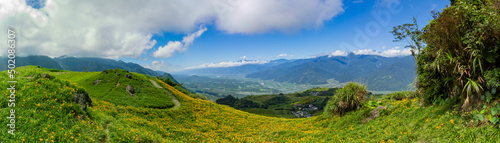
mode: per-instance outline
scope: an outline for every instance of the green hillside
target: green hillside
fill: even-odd
[[[34,142],[169,142],[177,141],[186,142],[278,142],[286,141],[305,142],[336,142],[341,141],[354,142],[485,142],[499,140],[500,136],[500,130],[497,126],[483,125],[470,122],[470,114],[462,115],[450,109],[451,101],[442,105],[426,106],[420,106],[418,99],[391,100],[387,99],[380,100],[387,109],[380,117],[367,122],[361,121],[367,117],[372,108],[366,107],[340,117],[328,118],[321,115],[312,118],[290,119],[267,117],[240,111],[224,105],[220,105],[204,100],[191,98],[172,87],[156,79],[133,73],[132,75],[144,80],[147,86],[155,86],[146,82],[151,79],[165,89],[166,93],[159,94],[168,99],[169,92],[180,102],[180,107],[176,109],[162,109],[142,107],[136,102],[130,100],[126,102],[106,101],[106,92],[98,92],[100,88],[94,88],[95,85],[82,83],[101,77],[99,72],[73,72],[52,70],[30,66],[17,68],[17,72],[16,121],[16,136],[12,136],[6,132],[4,127],[0,133],[3,142],[15,142],[19,141]],[[84,89],[88,92],[93,104],[83,111],[78,104],[73,102],[74,93],[85,93]],[[9,116],[7,102],[7,90],[4,96],[0,96],[0,116],[5,117]],[[0,123],[6,125],[9,121],[5,118],[1,118]],[[5,70],[0,77],[5,80],[7,75]],[[43,78],[42,73],[50,74],[50,78]],[[1,86],[6,89],[8,84],[2,81]]]

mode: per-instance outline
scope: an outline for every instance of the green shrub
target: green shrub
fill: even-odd
[[[411,91],[403,91],[399,92],[395,92],[388,94],[384,96],[384,99],[389,99],[398,100],[407,99],[411,99],[416,97],[416,93]]]
[[[336,91],[335,95],[327,104],[325,108],[324,113],[326,116],[330,116],[330,117],[337,114],[341,116],[350,111],[355,110],[362,106],[363,102],[364,101],[367,94],[368,93],[365,85],[361,85],[357,83],[350,82],[350,83],[346,85],[342,88]]]
[[[467,109],[472,105],[482,104],[476,100],[488,90],[487,84],[496,84],[494,72],[489,72],[499,67],[500,56],[498,53],[500,49],[500,26],[497,25],[500,23],[500,12],[498,0],[455,0],[451,6],[444,9],[440,12],[434,12],[432,20],[423,29],[419,29],[414,20],[414,24],[407,24],[400,26],[394,28],[395,41],[409,41],[410,47],[417,61],[417,72],[418,76],[417,81],[418,92],[426,104],[431,104],[437,101],[458,96],[462,105],[462,109]],[[488,78],[486,73],[491,73]]]

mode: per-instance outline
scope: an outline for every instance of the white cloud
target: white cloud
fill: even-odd
[[[282,57],[286,57],[289,56],[285,53],[281,54],[280,54],[276,57],[280,58]]]
[[[203,26],[200,26],[198,31],[194,33],[191,33],[184,37],[183,38],[182,42],[184,43],[184,47],[185,45],[186,47],[191,45],[193,43],[194,39],[200,37],[206,30],[207,32],[207,28]]]
[[[154,70],[164,70],[162,71],[166,70],[167,66],[168,68],[168,63],[167,63],[164,61],[155,61],[157,60],[153,61],[152,60],[151,64],[145,64],[144,67]]]
[[[156,43],[152,36],[163,32],[186,33],[195,31],[198,25],[214,25],[220,30],[229,33],[236,33],[251,34],[277,31],[287,33],[305,29],[309,29],[321,27],[325,21],[328,21],[343,11],[341,0],[218,0],[140,0],[87,0],[83,1],[77,0],[47,0],[44,7],[38,10],[27,6],[25,0],[0,0],[0,29],[15,28],[18,33],[19,56],[37,54],[53,56],[69,55],[74,56],[85,56],[115,58],[128,57],[138,57],[150,50]],[[182,41],[185,47],[191,45],[194,39],[199,36],[205,31],[199,31],[187,36]],[[7,39],[6,34],[0,34],[0,39]],[[6,45],[0,43],[0,49],[5,49]],[[0,54],[5,55],[5,50],[0,50]],[[176,47],[166,45],[162,47]]]
[[[154,57],[157,58],[167,58],[172,57],[175,52],[183,52],[192,44],[195,39],[196,38],[200,37],[207,29],[206,27],[200,26],[198,31],[191,33],[186,36],[184,36],[182,42],[178,41],[170,41],[166,44],[168,45],[158,47],[158,48],[153,54]]]
[[[412,50],[408,49],[399,50],[400,47],[395,47],[391,49],[390,49],[380,52],[372,49],[368,49],[358,50],[351,52],[357,55],[377,55],[385,57],[391,57],[404,56],[411,55],[411,51]]]
[[[229,33],[262,33],[270,31],[278,31],[287,33],[296,31],[305,28],[317,28],[323,25],[323,22],[329,20],[340,13],[344,12],[342,1],[340,0],[259,0],[220,0],[214,1],[214,5],[218,14],[217,17],[216,22],[218,29],[226,31]]]
[[[249,64],[262,64],[269,63],[269,61],[251,60],[241,60],[239,61],[230,61],[226,62],[214,63],[204,64],[199,66],[191,67],[186,68],[187,70],[192,69],[209,68],[222,67],[231,67],[244,65]]]
[[[242,56],[241,58],[240,56],[240,59],[245,60],[248,58],[246,56]]]
[[[180,52],[185,51],[185,49],[182,43],[178,41],[169,41],[166,46],[160,47],[157,49],[158,50],[154,52],[153,55],[155,58],[165,58],[172,57],[174,53],[174,52],[178,51]]]
[[[338,56],[347,56],[348,54],[349,53],[340,50],[336,50],[338,51],[335,51],[328,55],[329,57]]]

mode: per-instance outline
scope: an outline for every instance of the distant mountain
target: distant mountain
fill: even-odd
[[[360,82],[366,84],[369,90],[390,91],[395,91],[407,89],[407,85],[412,83],[416,76],[415,61],[412,56],[398,57],[385,57],[374,55],[356,55],[351,53],[346,56],[323,56],[309,59],[289,60],[277,60],[264,64],[250,64],[234,67],[212,68],[206,68],[183,71],[182,74],[211,75],[224,75],[228,74],[239,75],[244,75],[248,78],[256,78],[266,80],[275,80],[273,81],[301,84],[317,85],[327,83],[327,79],[334,79],[342,83],[352,81]]]
[[[160,77],[165,79],[170,78],[173,82],[178,83],[180,83],[175,79],[174,78],[171,74],[165,72],[161,72],[164,74],[161,76]]]
[[[15,60],[16,60],[15,63],[16,67],[19,67],[29,65],[37,65],[48,68],[57,69],[61,70],[62,69],[60,65],[55,61],[51,58],[47,56],[41,56],[33,55],[35,56],[20,57],[16,57]],[[3,62],[0,62],[0,70],[3,71],[8,69],[7,64],[8,57],[0,57],[0,60]]]
[[[82,58],[64,56],[53,58],[47,56],[39,55],[32,55],[34,56],[20,57],[16,57],[16,66],[18,67],[30,65],[36,65],[41,66],[46,68],[50,68],[62,70],[79,71],[100,71],[108,69],[112,69],[117,68],[148,75],[153,76],[162,76],[167,73],[157,73],[157,72],[147,68],[145,68],[138,64],[129,62],[129,63],[119,60],[118,61],[110,59],[80,57]],[[0,62],[0,70],[7,70],[6,62]],[[7,61],[7,57],[0,57],[0,60]],[[173,81],[176,79],[170,76]]]
[[[316,58],[299,60],[295,62],[284,63],[280,65],[261,71],[247,75],[248,78],[258,78],[260,79],[301,84],[310,84],[314,85],[327,83],[327,80],[333,78],[341,82],[357,81],[358,82],[365,83],[370,90],[386,90],[390,91],[406,89],[406,86],[412,82],[416,75],[415,62],[414,58],[412,56],[400,57],[394,57],[390,58],[373,55],[355,55],[351,53],[347,56],[330,57],[326,56]]]
[[[285,63],[294,61],[293,60],[279,59],[278,60],[274,60],[267,63],[261,64],[247,64],[239,66],[229,67],[217,67],[203,68],[187,70],[179,72],[173,73],[176,74],[199,75],[244,75],[257,72]],[[243,61],[239,61],[237,62],[241,62]]]

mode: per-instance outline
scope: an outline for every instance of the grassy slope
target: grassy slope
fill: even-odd
[[[154,87],[150,81],[148,76],[131,72],[127,72],[121,69],[116,70],[112,69],[108,69],[108,73],[100,72],[71,72],[61,73],[56,75],[57,77],[78,83],[78,85],[82,85],[89,93],[92,97],[109,102],[120,105],[127,105],[135,107],[169,108],[174,105],[171,99],[164,95],[162,90]],[[126,92],[127,85],[132,85],[135,90],[135,97],[130,96],[130,94]],[[94,85],[93,83],[97,80],[101,80],[100,84]],[[131,75],[131,79],[125,77],[125,75]],[[116,86],[118,82],[120,85]]]
[[[119,105],[96,98],[91,94],[94,107],[87,109],[87,118],[94,122],[90,124],[86,121],[82,121],[74,118],[71,112],[82,113],[75,103],[70,102],[71,94],[77,85],[63,80],[59,81],[57,75],[55,80],[38,80],[44,83],[29,82],[25,79],[18,83],[19,89],[17,100],[24,100],[17,103],[25,106],[17,107],[19,117],[17,124],[20,130],[15,137],[8,135],[3,127],[0,135],[6,140],[12,139],[29,141],[64,142],[70,141],[87,142],[106,140],[112,142],[147,142],[158,141],[162,142],[181,141],[228,141],[232,142],[241,141],[259,142],[266,141],[321,142],[336,142],[340,141],[357,142],[423,141],[440,142],[473,142],[498,141],[500,137],[500,128],[491,126],[474,126],[466,127],[467,120],[449,110],[448,106],[436,106],[424,107],[418,106],[418,100],[409,100],[397,101],[385,100],[384,102],[389,108],[386,114],[365,124],[360,123],[370,109],[364,109],[349,113],[345,116],[332,118],[317,117],[300,119],[288,119],[267,117],[251,114],[207,101],[192,98],[157,80],[160,85],[171,92],[180,100],[182,107],[176,110],[168,109],[157,109]],[[7,124],[6,96],[0,96],[0,116],[0,124]],[[24,70],[39,70],[32,68],[25,68]],[[2,79],[6,78],[5,74],[1,74]],[[59,82],[67,86],[58,86]],[[6,87],[6,83],[2,83],[2,87]],[[57,91],[59,87],[63,91]]]

